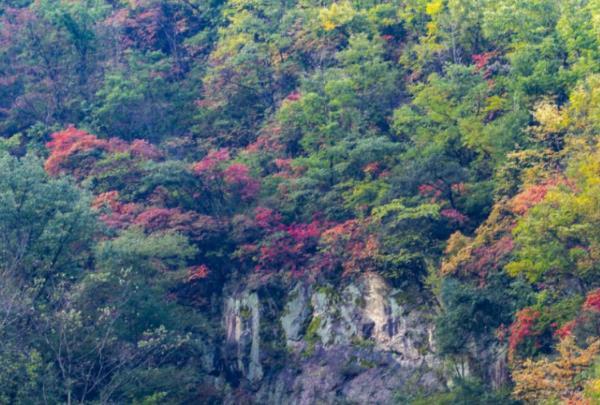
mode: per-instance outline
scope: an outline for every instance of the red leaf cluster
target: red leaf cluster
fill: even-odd
[[[192,211],[183,211],[178,208],[170,208],[150,207],[137,215],[130,224],[142,227],[147,233],[160,232],[176,232],[184,234],[193,240],[198,241],[205,240],[210,237],[219,234],[222,229],[222,224],[211,216],[200,215]]]
[[[600,313],[600,289],[598,289],[591,291],[586,297],[586,299],[583,305],[583,309],[587,311],[596,312]]]
[[[572,334],[573,330],[577,325],[577,320],[572,320],[568,322],[567,322],[555,331],[554,334],[557,337],[562,339],[563,338]]]
[[[278,158],[274,160],[275,166],[280,170],[291,171],[292,169],[292,159],[286,158],[288,159]]]
[[[466,264],[465,268],[468,272],[472,272],[478,274],[482,284],[485,282],[486,276],[489,271],[498,269],[501,265],[504,258],[511,253],[514,248],[514,242],[511,236],[506,235],[489,245],[484,245],[474,248],[472,254],[472,260]]]
[[[530,185],[512,199],[512,211],[519,215],[524,215],[533,207],[543,201],[546,195],[551,188],[559,185],[565,185],[575,191],[575,187],[569,180],[562,178],[554,178],[537,185]]]
[[[161,158],[162,154],[155,146],[144,140],[136,139],[131,144],[129,149],[131,154],[135,157],[139,157],[148,160],[155,160]]]
[[[311,268],[311,262],[316,256],[319,239],[326,225],[319,220],[315,219],[309,223],[301,223],[283,224],[281,214],[271,209],[259,206],[255,211],[255,225],[261,229],[264,234],[260,243],[243,245],[241,251],[242,255],[253,258],[256,263],[255,270],[273,272],[282,270],[289,271],[295,274],[299,274],[306,270]]]
[[[130,152],[133,157],[144,159],[157,159],[162,155],[154,146],[143,140],[135,140],[130,144],[118,138],[101,139],[85,131],[77,129],[73,126],[69,126],[64,130],[51,134],[51,141],[46,143],[46,147],[50,150],[50,154],[45,163],[45,168],[48,173],[52,175],[57,175],[64,171],[70,157],[82,153],[89,152],[95,150],[108,153],[115,153]]]
[[[105,212],[100,215],[100,219],[108,226],[115,229],[122,229],[126,228],[132,224],[139,213],[142,209],[142,207],[134,203],[122,203],[119,199],[119,195],[117,191],[110,191],[98,195],[92,203],[92,207],[98,210],[108,209],[108,212]]]
[[[366,174],[372,175],[376,175],[381,169],[380,164],[377,162],[373,162],[369,163],[363,167],[363,172]]]
[[[455,208],[451,202],[453,194],[459,195],[464,193],[466,189],[464,183],[455,183],[448,185],[442,181],[439,180],[434,183],[419,184],[418,191],[421,196],[429,198],[430,202],[445,205],[452,205],[441,210],[440,214],[451,221],[461,225],[468,221],[468,217],[463,214]]]
[[[490,68],[490,60],[498,55],[498,51],[494,51],[490,52],[486,52],[479,54],[475,54],[471,56],[474,63],[477,71],[484,71],[484,77],[487,78],[491,77],[492,71]]]
[[[268,152],[273,153],[282,152],[284,148],[279,139],[281,128],[278,126],[270,126],[265,129],[261,135],[259,135],[255,142],[251,143],[245,148],[245,152],[252,153]]]
[[[282,218],[281,214],[271,209],[263,207],[257,207],[255,210],[255,220],[257,225],[261,228],[268,229],[272,230],[283,226],[281,223]]]
[[[567,336],[575,334],[577,329],[584,325],[584,330],[586,324],[597,322],[597,317],[593,315],[597,315],[600,314],[600,289],[595,289],[587,294],[586,298],[580,309],[581,310],[575,318],[565,323],[559,328],[557,323],[555,321],[551,326],[557,329],[554,332],[554,336],[561,339]]]
[[[146,230],[150,232],[158,230],[171,229],[184,222],[189,222],[192,216],[188,213],[183,213],[177,208],[162,208],[152,207],[140,213],[135,219],[133,223],[142,227]]]
[[[468,217],[461,213],[457,210],[453,208],[445,208],[440,211],[440,215],[448,219],[461,225],[468,221]]]
[[[310,267],[309,261],[314,257],[323,226],[320,222],[316,220],[308,224],[293,224],[281,227],[267,237],[258,250],[257,263],[256,269],[260,271],[269,271],[288,270],[295,274],[301,273]]]
[[[513,359],[518,347],[526,338],[537,335],[539,333],[534,328],[536,322],[540,316],[540,312],[531,308],[525,308],[520,310],[516,313],[515,320],[510,327],[510,333],[508,351],[509,361]]]
[[[359,271],[368,271],[375,270],[379,248],[379,244],[375,235],[369,234],[366,221],[351,220],[335,225],[315,219],[309,223],[301,223],[283,224],[281,214],[269,208],[260,207],[255,210],[255,225],[261,229],[264,235],[258,244],[245,244],[240,250],[242,256],[251,257],[256,263],[256,270],[268,272],[289,271],[296,275],[312,272],[330,271],[343,268],[343,274],[347,275]]]
[[[528,187],[523,191],[514,197],[512,201],[512,211],[519,215],[523,215],[527,213],[531,208],[539,203],[543,200],[547,193],[549,185],[545,183],[544,184],[534,185]]]
[[[192,281],[206,278],[210,272],[208,267],[204,264],[200,264],[202,265],[192,267],[188,269],[188,282]]]
[[[485,68],[488,63],[489,63],[490,59],[497,55],[497,54],[496,50],[492,52],[486,52],[479,54],[475,54],[471,56],[472,59],[475,65],[477,70],[481,70]]]
[[[442,186],[441,182],[437,182],[434,184],[422,184],[418,186],[418,191],[421,196],[428,197],[431,199],[431,202],[435,202],[439,200],[443,193],[442,190]]]
[[[92,204],[93,208],[102,212],[99,218],[108,226],[115,229],[124,229],[130,226],[137,226],[149,233],[165,231],[182,233],[198,242],[219,234],[222,230],[222,224],[211,216],[201,215],[192,211],[183,211],[178,208],[170,208],[152,207],[144,209],[141,205],[134,203],[124,203],[119,200],[119,195],[117,191],[110,191],[97,195]]]
[[[239,191],[240,194],[243,199],[250,199],[256,196],[260,188],[260,182],[250,176],[249,169],[246,165],[239,163],[233,163],[223,171],[224,180],[228,185],[236,187]]]
[[[122,29],[122,34],[120,41],[124,47],[129,47],[135,44],[140,47],[150,49],[155,48],[160,45],[167,29],[176,30],[178,33],[185,29],[187,23],[180,14],[176,16],[172,15],[168,17],[159,3],[136,0],[131,3],[135,4],[131,9],[121,9],[116,11],[104,21],[104,25]],[[178,19],[171,22],[169,17]]]
[[[293,224],[287,227],[287,232],[294,242],[298,244],[303,243],[308,240],[317,240],[321,234],[322,224],[315,220],[310,223],[306,224]]]
[[[229,151],[225,148],[208,153],[203,159],[192,166],[192,170],[196,175],[200,176],[209,181],[222,180],[228,187],[228,192],[238,194],[243,200],[247,200],[251,199],[257,195],[260,189],[260,182],[250,175],[250,170],[245,164],[239,163],[233,163],[223,169],[224,162],[230,159]]]
[[[118,203],[118,199],[119,195],[118,191],[111,191],[105,192],[97,195],[92,203],[92,208],[98,210],[103,209],[101,208],[107,207],[111,209],[111,210],[115,208]]]
[[[229,149],[225,148],[221,148],[223,149],[215,150],[210,152],[201,160],[193,165],[192,170],[198,175],[208,176],[210,178],[216,177],[215,171],[221,163],[230,159]]]
[[[52,140],[45,145],[51,152],[45,163],[45,168],[48,173],[52,175],[56,175],[60,173],[62,164],[71,156],[79,152],[84,152],[96,149],[107,150],[109,146],[108,141],[99,139],[95,136],[90,134],[83,130],[79,130],[73,126],[69,126],[67,129],[51,134]]]
[[[328,229],[322,234],[321,241],[322,250],[327,259],[326,262],[330,267],[341,266],[343,270],[343,275],[347,275],[359,271],[371,271],[376,269],[376,258],[379,252],[379,244],[375,235],[369,233],[367,229],[367,222],[359,220],[349,220]]]
[[[301,96],[301,94],[299,91],[295,91],[291,93],[286,97],[287,102],[288,101],[296,101],[300,100]]]
[[[292,166],[293,159],[278,158],[273,161],[275,165],[279,171],[273,176],[285,179],[289,179],[298,178],[301,174],[304,169],[299,167]]]

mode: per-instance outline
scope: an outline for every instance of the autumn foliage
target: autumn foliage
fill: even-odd
[[[115,229],[123,229],[131,225],[137,216],[143,209],[139,204],[133,203],[124,203],[119,200],[119,195],[118,191],[109,191],[98,195],[92,203],[92,207],[101,212],[100,219],[108,226]]]
[[[540,312],[531,308],[526,308],[517,312],[515,316],[515,320],[510,327],[510,332],[508,348],[508,356],[511,361],[514,359],[518,349],[521,344],[528,339],[534,339],[540,333],[535,328],[536,322],[540,316]]]
[[[222,149],[211,151],[201,160],[192,165],[192,169],[195,174],[204,179],[210,184],[218,184],[223,183],[224,187],[223,191],[233,194],[239,195],[242,200],[250,200],[256,196],[260,189],[260,182],[251,176],[249,167],[243,163],[235,162],[231,163],[229,150],[223,147]]]
[[[56,175],[60,173],[62,167],[69,157],[78,153],[86,152],[97,149],[100,150],[108,150],[109,144],[107,141],[99,139],[95,136],[71,126],[62,131],[51,134],[52,140],[45,145],[50,151],[50,155],[46,161],[45,166],[48,173],[52,175]]]
[[[587,294],[583,307],[584,310],[589,311],[596,312],[600,312],[600,289],[597,289]]]
[[[584,348],[577,346],[573,337],[565,336],[559,343],[557,347],[559,355],[557,359],[551,360],[546,358],[536,361],[529,359],[522,363],[512,374],[515,381],[515,387],[513,392],[516,398],[532,403],[547,403],[561,400],[567,403],[587,403],[585,402],[570,402],[580,395],[585,385],[585,381],[580,378],[581,373],[590,367],[595,360],[595,356],[600,352],[600,340],[596,339],[591,342]]]
[[[282,271],[289,271],[293,274],[299,275],[308,271],[317,250],[318,242],[325,225],[320,221],[316,219],[309,223],[294,223],[287,225],[279,222],[280,217],[278,213],[267,209],[261,209],[256,212],[256,223],[263,228],[265,235],[259,245],[249,244],[240,247],[245,255],[253,256],[256,263],[255,270],[269,272]]]
[[[600,11],[598,0],[392,1],[128,0],[7,0],[0,3],[0,342],[0,403],[148,403],[254,403],[271,397],[272,382],[289,381],[278,402],[353,402],[459,404],[600,403],[600,181]],[[337,382],[332,394],[305,378],[307,367],[317,364]],[[377,276],[386,288],[366,292],[365,273]],[[362,293],[354,302],[342,303],[346,291]],[[404,373],[405,362],[420,364],[418,373]],[[349,329],[342,331],[346,315],[355,313]],[[320,291],[327,291],[327,303],[315,302]],[[292,298],[304,304],[288,311]],[[386,291],[382,306],[373,296]]]
[[[205,278],[209,276],[210,271],[206,265],[202,264],[201,265],[195,266],[188,269],[188,281],[191,281],[200,280]]]
[[[224,148],[209,152],[204,158],[196,163],[192,166],[192,170],[198,175],[207,176],[210,178],[214,178],[216,175],[215,171],[217,170],[218,165],[230,159],[229,149]]]
[[[379,243],[376,236],[369,232],[368,225],[365,221],[353,220],[340,223],[324,231],[321,237],[321,251],[325,258],[327,265],[334,268],[339,265],[343,270],[343,275],[348,275],[352,273],[374,271],[377,269],[377,256],[379,252]]]
[[[97,152],[101,154],[104,153],[121,153],[128,152],[134,157],[147,160],[154,160],[159,159],[162,155],[157,148],[144,140],[135,140],[130,144],[118,138],[101,139],[85,131],[78,129],[70,125],[67,129],[51,134],[51,140],[46,145],[50,153],[45,163],[45,168],[48,173],[52,175],[56,175],[66,172],[70,159],[75,156],[83,156],[87,153]],[[92,160],[86,163],[87,167],[71,167],[71,173],[80,177],[90,171],[95,158],[92,158]]]
[[[512,203],[512,208],[515,213],[519,215],[524,215],[531,208],[542,201],[546,195],[549,189],[557,184],[557,180],[553,180],[541,184],[531,185],[527,187],[523,191],[513,198]]]

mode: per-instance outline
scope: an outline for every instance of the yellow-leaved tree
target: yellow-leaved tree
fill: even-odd
[[[592,366],[600,350],[600,339],[595,339],[588,344],[586,348],[579,347],[572,336],[567,336],[559,342],[557,349],[559,354],[556,359],[543,358],[536,361],[528,359],[521,363],[513,372],[512,376],[515,383],[513,393],[515,397],[528,403],[549,403],[563,401],[578,400],[587,384],[586,380],[582,378],[582,373]]]

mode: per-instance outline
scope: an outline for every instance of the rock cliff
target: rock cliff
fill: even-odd
[[[432,310],[424,306],[404,302],[402,291],[392,288],[379,274],[367,273],[356,280],[336,289],[327,284],[313,286],[299,281],[285,296],[282,308],[274,310],[267,295],[258,291],[242,290],[226,298],[223,318],[226,340],[226,352],[225,361],[240,379],[240,383],[252,400],[258,403],[308,404],[345,402],[356,403],[390,403],[404,391],[429,390],[445,384],[441,362],[436,358],[433,336]],[[281,361],[273,363],[273,347],[280,347]],[[231,402],[237,402],[232,395]]]

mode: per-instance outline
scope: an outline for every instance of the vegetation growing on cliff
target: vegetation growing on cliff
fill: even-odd
[[[436,308],[436,349],[454,383],[425,400],[441,403],[493,403],[497,401],[596,403],[600,397],[600,115],[600,2],[596,0],[389,0],[385,1],[243,0],[5,0],[0,9],[0,402],[13,403],[218,403],[232,392],[247,399],[240,377],[227,372],[220,349],[223,338],[220,316],[225,285],[239,284],[274,290],[269,307],[273,313],[295,280],[338,286],[366,272],[378,272],[393,286],[418,297],[411,301]],[[510,376],[493,382],[483,355],[492,351],[509,363]],[[305,331],[310,350],[315,350],[317,319]],[[285,350],[272,341],[273,364],[282,364]]]

